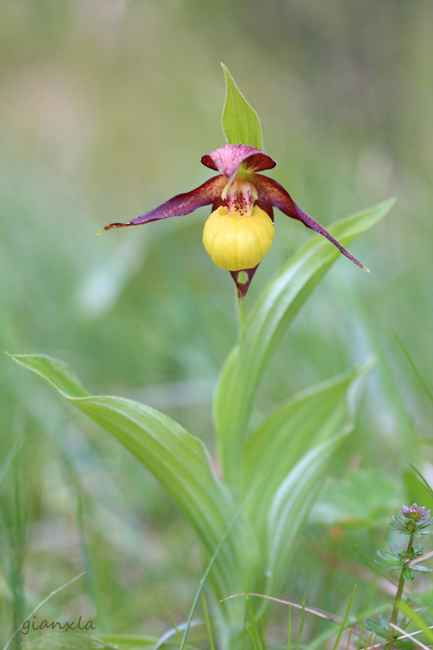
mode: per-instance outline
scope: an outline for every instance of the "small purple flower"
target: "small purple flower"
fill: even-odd
[[[429,518],[431,511],[422,506],[418,506],[415,502],[411,507],[403,505],[401,509],[404,517],[411,520],[416,521],[423,521]]]

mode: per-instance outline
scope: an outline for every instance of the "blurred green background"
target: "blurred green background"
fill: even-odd
[[[224,144],[220,121],[225,92],[222,60],[262,120],[266,151],[279,162],[270,175],[286,187],[299,205],[324,226],[394,195],[399,201],[383,223],[351,245],[351,251],[373,271],[368,276],[342,257],[294,323],[270,369],[260,395],[258,414],[297,390],[330,377],[375,354],[378,360],[360,408],[359,424],[335,471],[340,478],[329,484],[306,529],[285,594],[299,600],[306,588],[308,604],[340,613],[355,580],[362,583],[357,608],[382,599],[380,580],[373,580],[356,547],[372,560],[377,543],[387,543],[386,521],[404,499],[422,498],[417,484],[404,472],[412,461],[430,478],[433,474],[431,408],[390,331],[399,335],[427,383],[433,387],[431,332],[433,312],[432,276],[433,66],[433,5],[430,0],[326,0],[56,0],[2,0],[0,7],[0,314],[0,348],[16,353],[40,352],[68,361],[92,391],[133,397],[168,413],[213,448],[211,398],[221,364],[237,338],[234,287],[230,275],[214,267],[200,243],[206,208],[190,216],[95,236],[105,224],[134,218],[174,195],[196,187],[210,177],[199,158]],[[202,569],[193,533],[151,476],[118,444],[5,357],[0,360],[0,452],[3,466],[11,449],[16,451],[2,484],[0,607],[1,642],[43,597],[87,567],[88,574],[46,605],[40,616],[49,620],[94,619],[100,631],[160,634],[170,625],[168,611],[180,622],[186,618]],[[275,245],[260,267],[247,297],[250,304],[284,261],[312,235],[305,227],[277,212]],[[334,506],[334,528],[322,527],[326,503]],[[356,483],[346,504],[339,503],[345,481]],[[368,492],[372,477],[380,477],[382,488]]]

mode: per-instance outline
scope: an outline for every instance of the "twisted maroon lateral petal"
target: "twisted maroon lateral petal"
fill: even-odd
[[[264,176],[254,174],[253,181],[258,193],[259,199],[275,207],[288,216],[301,221],[308,227],[327,238],[331,242],[339,249],[341,253],[363,270],[368,271],[368,269],[348,251],[323,227],[300,208],[294,202],[286,190],[278,183],[274,180]]]
[[[274,224],[274,216],[273,209],[272,205],[271,205],[260,200],[255,200],[255,205],[257,206],[265,212],[266,212],[271,219]]]
[[[142,224],[175,216],[183,216],[188,214],[203,206],[211,204],[219,198],[228,180],[220,175],[211,178],[199,187],[189,192],[178,195],[156,208],[145,214],[125,223],[113,223],[105,227],[101,232],[111,229]]]
[[[243,300],[246,295],[254,275],[259,265],[251,269],[246,269],[238,271],[229,271],[236,285],[237,289],[237,294],[238,300]],[[247,281],[243,283],[239,281],[239,276],[242,272],[247,274]]]
[[[205,154],[201,159],[202,164],[210,168],[218,171],[231,181],[233,181],[237,174],[242,164],[248,172],[254,172],[261,171],[275,167],[277,163],[269,156],[257,149],[249,145],[237,144],[239,145],[227,145],[209,154]]]

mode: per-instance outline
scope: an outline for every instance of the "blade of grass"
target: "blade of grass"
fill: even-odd
[[[339,642],[341,638],[343,631],[345,627],[346,623],[350,610],[354,597],[356,590],[356,584],[355,586],[348,604],[343,620],[342,624],[341,624],[339,633],[335,642],[333,650],[337,650]]]
[[[183,631],[186,627],[187,623],[186,622],[179,625],[169,629],[158,639],[156,640],[156,644],[154,643],[147,645],[152,645],[154,650],[161,647],[165,645],[165,642],[179,631]],[[205,622],[203,619],[195,619],[191,621],[190,627],[201,625]],[[136,648],[141,647],[140,642],[133,647]],[[103,638],[108,635],[101,635]],[[172,615],[169,613],[170,619]],[[190,645],[185,647],[191,647]]]
[[[242,650],[244,650],[245,634],[247,627],[248,603],[247,600],[245,600],[244,621],[242,636]],[[247,578],[247,590],[249,593],[249,573],[248,571]]]
[[[372,637],[374,633],[373,631],[372,631],[368,639],[367,644],[364,649],[364,650],[368,650],[369,647],[371,642]],[[372,648],[374,647],[376,646],[372,646]]]
[[[232,520],[225,533],[218,544],[212,557],[201,580],[191,608],[190,615],[186,626],[184,635],[181,643],[180,650],[184,650],[185,645],[192,619],[203,589],[204,585],[215,562],[219,554],[219,553],[239,519],[242,513],[255,493],[255,490],[238,510]],[[160,646],[156,645],[154,650],[156,650]],[[256,489],[261,486],[259,484]]]
[[[291,650],[292,644],[291,640],[292,638],[292,620],[291,616],[292,612],[292,607],[290,604],[289,609],[289,614],[288,631],[288,635],[287,650]]]
[[[259,637],[256,626],[255,620],[250,601],[248,591],[244,583],[243,579],[242,578],[242,582],[244,589],[245,596],[248,607],[249,613],[250,613],[251,625],[255,639],[255,646],[259,649],[261,645]],[[254,637],[253,640],[254,642]]]
[[[177,625],[174,618],[170,612],[169,611],[169,616],[178,640],[180,644],[181,642],[182,644],[182,635],[181,635]]]
[[[387,605],[383,605],[379,607],[372,608],[362,613],[356,621],[354,621],[354,626],[351,633],[358,637],[358,642],[356,650],[361,650],[361,643],[366,643],[368,640],[362,637],[364,629],[364,619],[382,612],[387,608]],[[327,640],[336,634],[333,628],[326,630],[314,638],[303,650],[321,650],[325,645]],[[338,617],[333,617],[337,620],[327,619],[340,625],[343,620]],[[358,630],[355,626],[357,621],[362,621]],[[350,631],[350,628],[346,626],[345,630]]]
[[[215,650],[215,646],[212,631],[209,615],[205,596],[204,591],[202,593],[202,597],[203,607],[205,618],[207,631],[211,650]]]
[[[429,492],[432,497],[433,497],[433,490],[432,488],[420,471],[411,464],[410,465],[411,469],[417,474]]]
[[[8,471],[14,457],[19,450],[21,446],[22,445],[15,444],[13,448],[11,449],[4,462],[0,471],[0,486],[3,481]]]
[[[364,618],[361,623],[359,634],[357,647],[356,650],[360,650],[361,640],[362,642],[362,634],[364,626]]]
[[[348,636],[347,647],[346,645],[346,650],[349,650],[349,647],[352,633],[353,627],[353,623],[352,625]]]
[[[299,631],[297,641],[295,648],[295,650],[299,650],[303,631],[305,614],[305,590],[304,592],[302,602],[302,607],[301,622]]]
[[[417,368],[411,357],[407,351],[405,347],[397,335],[394,330],[391,330],[392,333],[403,352],[412,369],[420,384],[430,401],[433,403],[433,395],[420,373]]]
[[[433,633],[427,624],[422,617],[409,606],[407,602],[403,601],[400,601],[399,606],[400,611],[412,621],[417,627],[423,631],[430,642],[433,642]]]
[[[253,644],[253,646],[254,650],[259,650],[258,646],[257,645],[256,638],[252,630],[248,627],[247,628],[247,629],[251,637]]]
[[[79,495],[77,513],[78,531],[81,548],[89,591],[95,605],[98,619],[98,626],[103,633],[108,631],[109,626],[104,604],[102,600],[100,591],[93,569],[87,543],[85,537],[83,515],[83,506],[81,497]]]
[[[29,615],[25,620],[28,620],[52,597],[84,575],[85,575],[85,571],[76,576],[72,579],[57,589],[52,592],[42,601],[38,605]],[[15,631],[4,648],[4,650],[8,650],[12,642],[17,635],[20,631],[25,621],[15,630]]]

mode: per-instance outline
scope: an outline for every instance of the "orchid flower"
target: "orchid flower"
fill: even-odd
[[[342,253],[363,270],[369,271],[329,233],[323,227],[297,206],[288,193],[278,182],[257,172],[274,168],[277,163],[268,155],[250,145],[242,144],[229,144],[201,158],[202,164],[220,173],[192,191],[177,195],[153,210],[126,223],[113,223],[105,227],[101,232],[115,228],[138,225],[174,216],[184,216],[203,206],[212,205],[212,213],[205,224],[203,242],[206,250],[216,265],[230,272],[236,284],[239,300],[244,298],[259,264],[271,247],[274,234],[273,207],[277,208],[286,215],[303,223],[332,242]]]

